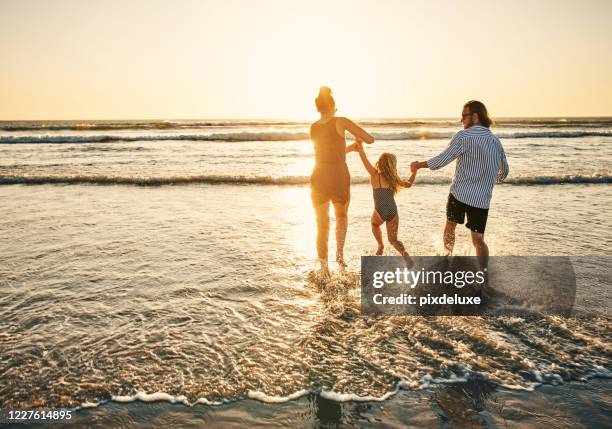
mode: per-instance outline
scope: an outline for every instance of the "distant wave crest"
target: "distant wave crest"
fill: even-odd
[[[89,143],[130,142],[141,141],[210,141],[233,142],[262,141],[300,141],[309,139],[309,134],[304,132],[267,131],[261,132],[211,133],[207,134],[161,134],[137,136],[133,135],[42,135],[20,136],[0,136],[0,144],[56,144]],[[606,137],[612,137],[612,131],[547,131],[545,132],[524,132],[502,133],[496,134],[503,139],[534,138],[574,138],[595,136]],[[412,130],[410,131],[384,132],[372,132],[373,136],[379,140],[416,140],[447,139],[453,136],[454,132],[444,132],[421,130]]]
[[[9,131],[40,131],[91,130],[105,131],[110,130],[140,130],[163,129],[194,129],[212,127],[234,127],[257,126],[281,126],[304,125],[304,122],[288,121],[276,121],[272,120],[256,121],[243,120],[235,121],[217,121],[213,120],[209,121],[166,121],[127,121],[111,122],[107,121],[93,122],[78,122],[74,121],[64,122],[24,122],[0,123],[0,130]]]
[[[311,179],[307,176],[233,176],[211,175],[163,176],[124,176],[102,175],[0,175],[0,185],[19,184],[82,184],[155,186],[189,184],[231,184],[254,185],[308,185]],[[568,184],[607,184],[612,183],[612,175],[601,174],[593,175],[522,176],[507,179],[504,183],[510,185],[545,185]],[[442,185],[451,183],[448,178],[430,178],[418,178],[418,184]],[[365,177],[352,177],[352,184],[366,184],[370,180]]]
[[[0,137],[0,144],[17,144],[82,143],[130,142],[135,141],[215,141],[233,142],[256,141],[282,141],[305,140],[309,138],[308,133],[298,132],[242,132],[238,133],[187,134],[145,135],[140,136],[130,135],[55,135],[33,136],[4,136]]]
[[[92,131],[178,129],[202,129],[218,127],[225,127],[234,128],[239,127],[310,126],[310,121],[261,119],[257,120],[229,120],[136,120],[112,121],[0,121],[0,130],[12,132],[29,131],[76,131],[85,130]],[[495,120],[495,127],[554,128],[607,128],[612,126],[612,118],[608,117],[592,118],[500,118]],[[459,120],[450,118],[426,119],[397,119],[362,119],[357,121],[360,125],[368,127],[382,127],[387,126],[413,128],[418,127],[459,127]]]

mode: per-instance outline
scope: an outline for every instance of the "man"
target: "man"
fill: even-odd
[[[456,167],[446,208],[447,221],[444,230],[444,244],[448,254],[452,254],[455,240],[455,229],[457,224],[463,224],[467,214],[466,227],[471,230],[471,238],[482,268],[486,267],[489,253],[488,247],[484,240],[484,235],[493,188],[496,182],[504,180],[510,171],[501,142],[489,129],[492,122],[483,103],[476,101],[469,101],[464,105],[461,120],[464,129],[460,131],[453,137],[445,150],[430,160],[421,162],[417,161],[411,164],[411,171],[416,172],[420,167],[435,170],[445,166],[456,159]]]

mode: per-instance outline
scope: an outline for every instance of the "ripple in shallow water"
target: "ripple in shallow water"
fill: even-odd
[[[18,319],[9,323],[2,360],[2,403],[8,407],[71,406],[108,400],[113,396],[130,396],[137,392],[163,392],[175,396],[184,396],[188,404],[203,398],[213,401],[243,398],[257,391],[269,397],[284,397],[305,389],[346,395],[337,398],[379,398],[394,390],[400,381],[403,388],[416,389],[432,382],[464,381],[471,378],[485,379],[508,387],[530,389],[541,383],[556,383],[606,374],[610,363],[610,320],[606,318],[581,319],[552,317],[528,319],[519,317],[405,317],[363,318],[359,314],[357,273],[349,273],[324,283],[308,282],[301,295],[314,299],[312,303],[290,304],[283,298],[257,297],[263,292],[247,287],[232,300],[192,286],[176,289],[166,294],[163,302],[134,297],[117,309],[112,306],[112,299],[104,306],[102,292],[93,308],[76,319],[65,314],[45,312],[34,303],[58,300],[47,294],[33,294],[14,304],[20,311],[10,311]]]

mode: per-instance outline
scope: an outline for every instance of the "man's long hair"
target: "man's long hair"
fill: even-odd
[[[482,102],[475,100],[471,100],[464,104],[464,108],[469,108],[470,113],[474,113],[478,114],[479,119],[482,126],[489,128],[493,122],[489,116],[488,112],[485,106]]]

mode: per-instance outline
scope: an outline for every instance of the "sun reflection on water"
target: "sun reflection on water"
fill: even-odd
[[[297,255],[304,259],[305,263],[312,261],[316,256],[316,224],[315,217],[310,198],[310,189],[307,185],[298,187],[286,188],[280,190],[277,197],[280,206],[284,208],[280,214],[283,220],[282,223],[288,226],[288,230],[286,231],[285,238]]]

